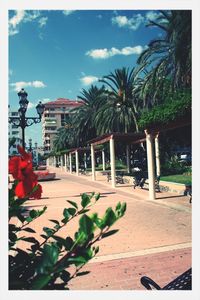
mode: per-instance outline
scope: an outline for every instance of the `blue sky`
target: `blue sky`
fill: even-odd
[[[123,11],[103,10],[74,11],[70,10],[33,10],[19,11],[9,11],[9,102],[12,109],[18,109],[18,100],[17,91],[23,88],[27,91],[29,103],[28,116],[35,116],[36,112],[35,107],[39,101],[46,102],[54,100],[60,97],[71,99],[76,99],[83,88],[88,89],[91,84],[101,85],[97,80],[103,76],[107,75],[114,70],[125,66],[131,68],[135,66],[138,56],[151,40],[160,36],[161,32],[155,27],[145,27],[148,21],[154,19],[159,12],[158,11],[136,10]],[[41,123],[30,127],[26,129],[26,141],[30,138],[42,145]]]

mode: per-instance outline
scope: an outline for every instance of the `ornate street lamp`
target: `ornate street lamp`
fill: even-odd
[[[30,137],[29,142],[29,152],[32,152],[32,139]]]
[[[18,111],[19,113],[19,117],[9,117],[9,123],[11,123],[17,127],[21,127],[22,131],[22,145],[24,149],[25,147],[25,128],[30,126],[33,124],[39,123],[41,122],[41,118],[45,108],[45,107],[40,101],[39,103],[36,107],[37,112],[39,116],[40,117],[25,117],[26,113],[29,102],[27,98],[28,95],[23,88],[18,94],[19,99],[19,103],[20,107]]]

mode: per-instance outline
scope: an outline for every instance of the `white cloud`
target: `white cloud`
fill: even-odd
[[[35,108],[36,105],[33,103],[29,101],[27,109],[30,109]]]
[[[87,86],[93,83],[98,81],[98,77],[92,76],[85,76],[81,78],[80,79],[81,83],[86,86]]]
[[[67,16],[75,12],[75,10],[63,10],[63,14],[66,16]]]
[[[85,54],[95,59],[106,59],[116,55],[126,55],[124,56],[130,55],[137,54],[135,55],[141,54],[141,52],[147,47],[145,47],[138,45],[139,46],[131,47],[125,47],[121,49],[121,50],[114,47],[113,47],[110,49],[105,48],[103,49],[96,49],[90,50]]]
[[[25,11],[23,10],[19,10],[14,12],[16,13],[9,21],[9,25],[13,27],[14,30],[18,24],[19,25],[22,21],[23,20],[25,15]]]
[[[48,18],[49,17],[41,17],[38,21],[39,26],[40,28],[45,26],[47,22]]]
[[[132,17],[133,18],[128,19],[126,16],[122,16],[118,15],[114,17],[112,17],[111,22],[112,20],[112,24],[115,24],[119,26],[117,27],[123,28],[121,27],[127,28],[133,30],[137,30],[141,24],[145,21],[145,19],[141,14],[137,14]]]
[[[23,10],[17,10],[19,11],[15,11],[15,15],[11,18],[9,20],[9,33],[10,35],[14,35],[18,33],[19,31],[17,27],[19,26],[19,25],[23,20],[25,16],[25,11]]]
[[[15,91],[19,91],[23,88],[27,87],[42,88],[46,87],[46,85],[41,81],[35,80],[37,81],[27,82],[22,81],[18,82],[12,83],[9,85],[15,88],[14,89]]]
[[[38,10],[16,10],[15,12],[14,10],[14,14],[9,20],[9,35],[11,35],[11,36],[16,34],[19,33],[19,28],[22,23],[26,23],[35,21],[39,23],[38,24],[40,28],[46,25],[48,18],[49,17],[41,16],[41,12]]]
[[[154,11],[148,11],[146,14],[146,19],[151,21],[152,19],[152,21],[156,19],[160,14],[160,12]]]
[[[37,10],[27,10],[26,12],[25,10],[24,22],[31,22],[36,19],[40,17],[41,16],[41,12]]]
[[[43,98],[38,100],[41,101],[43,104],[49,102],[54,101],[49,98]]]

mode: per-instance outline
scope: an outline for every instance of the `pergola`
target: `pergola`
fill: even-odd
[[[123,142],[126,146],[127,170],[130,171],[129,145],[134,144],[138,144],[146,141],[147,145],[147,157],[148,167],[149,189],[149,199],[155,199],[155,180],[154,167],[152,139],[156,139],[155,140],[157,171],[157,175],[161,174],[160,173],[159,147],[158,142],[158,133],[151,134],[146,131],[145,132],[131,133],[112,133],[106,134],[100,137],[98,137],[88,142],[91,144],[91,152],[93,160],[92,163],[92,177],[95,181],[95,163],[94,150],[96,145],[103,144],[109,141],[110,147],[110,155],[111,177],[112,187],[116,187],[116,179],[115,156],[115,142]]]
[[[129,146],[133,144],[138,144],[146,141],[147,157],[148,174],[149,190],[149,200],[156,200],[155,185],[155,170],[157,176],[160,176],[160,165],[159,142],[159,132],[165,131],[187,126],[191,124],[191,116],[189,115],[184,118],[172,121],[167,124],[158,126],[153,126],[149,128],[144,130],[144,132],[132,133],[116,133],[116,132],[105,134],[89,141],[88,143],[91,147],[75,148],[66,151],[65,158],[65,165],[67,171],[67,161],[68,159],[69,169],[70,173],[72,173],[72,154],[75,154],[76,160],[76,175],[79,175],[79,153],[91,151],[92,180],[95,181],[96,179],[95,164],[95,146],[103,144],[109,142],[110,146],[110,155],[111,177],[112,187],[116,187],[116,179],[115,156],[115,142],[123,142],[126,146],[127,170],[130,171]],[[102,154],[103,170],[105,170],[105,154],[102,148]],[[154,153],[153,148],[155,145],[155,160],[154,157]],[[63,167],[62,158],[61,160],[61,167]]]

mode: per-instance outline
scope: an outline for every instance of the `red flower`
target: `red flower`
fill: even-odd
[[[25,198],[27,195],[30,198],[39,199],[41,198],[42,190],[42,188],[40,184],[37,184],[37,182],[33,182],[26,180],[28,181],[20,181],[17,185],[15,189],[15,195],[19,198]],[[37,189],[33,192],[32,192],[34,187],[35,188],[37,185]]]
[[[9,161],[9,173],[13,175],[14,179],[18,180],[19,181],[17,184],[15,189],[15,193],[18,198],[24,198],[27,196],[30,198],[38,199],[41,198],[42,191],[42,187],[38,184],[37,179],[37,175],[33,172],[32,163],[32,156],[30,153],[26,153],[24,149],[22,147],[18,146],[18,150],[21,155],[21,157],[16,156],[11,158]],[[36,185],[37,189],[35,190]],[[34,188],[34,193],[33,191]]]

